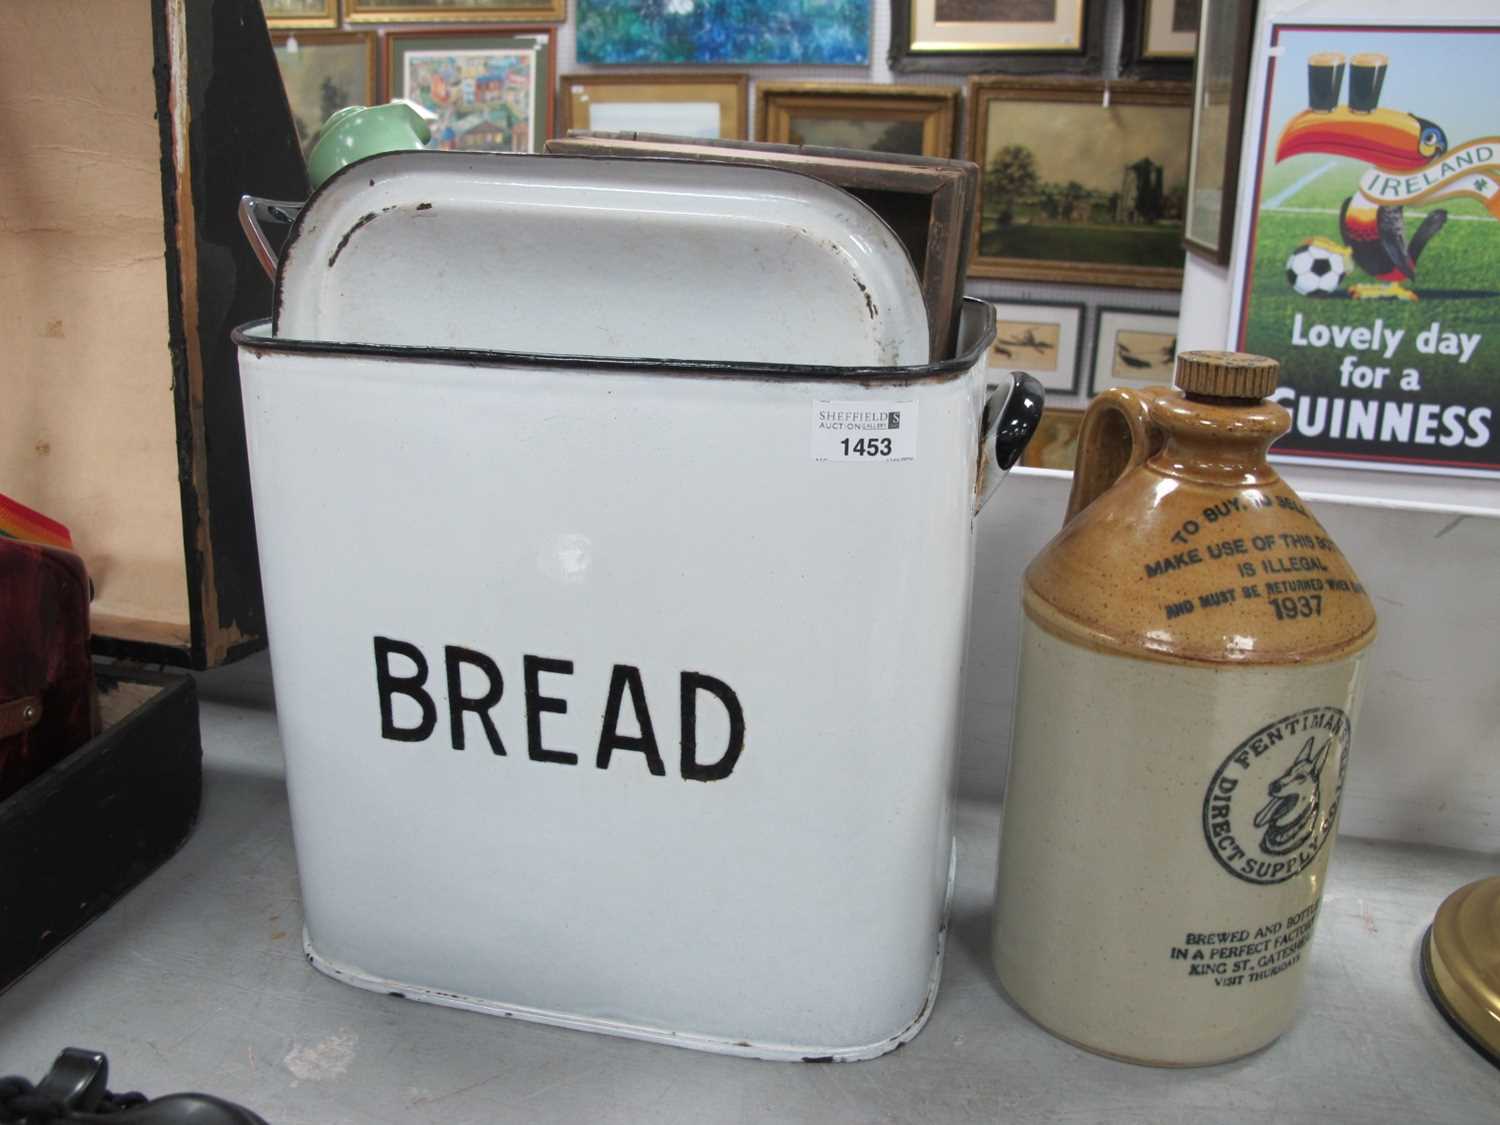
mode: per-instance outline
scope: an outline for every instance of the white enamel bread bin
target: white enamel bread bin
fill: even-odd
[[[989,305],[966,303],[959,358],[914,366],[803,366],[567,356],[288,339],[257,323],[236,333],[275,684],[305,910],[305,948],[318,969],[356,985],[457,1007],[728,1053],[779,1059],[862,1059],[888,1051],[921,1029],[938,981],[953,857],[950,806],[972,573],[974,513],[1019,454],[1040,416],[1041,392],[1021,375],[985,400],[985,355],[995,327]]]

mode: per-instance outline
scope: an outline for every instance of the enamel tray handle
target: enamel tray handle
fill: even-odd
[[[279,253],[289,231],[304,205],[300,202],[270,200],[244,195],[239,203],[239,218],[240,224],[258,260],[270,279],[275,280]]]
[[[1163,435],[1150,418],[1150,406],[1160,392],[1156,389],[1138,390],[1114,386],[1097,395],[1087,409],[1081,426],[1072,488],[1065,517],[1065,524],[1107,490],[1125,473],[1139,466],[1162,447]]]
[[[976,498],[976,511],[984,505],[1003,479],[1005,474],[1019,459],[1026,445],[1034,434],[1042,414],[1045,393],[1041,385],[1034,377],[1021,372],[1011,372],[1010,385],[998,387],[989,397],[984,408],[981,437],[979,485]]]

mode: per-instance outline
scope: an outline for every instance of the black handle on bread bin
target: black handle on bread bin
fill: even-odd
[[[1011,372],[1009,387],[1001,386],[992,393],[986,403],[982,422],[981,459],[975,510],[982,507],[1009,469],[1014,466],[1037,429],[1043,410],[1045,395],[1039,380],[1023,372]]]
[[[1008,470],[1018,461],[1039,424],[1044,405],[1044,389],[1038,380],[1026,373],[1012,372],[1013,388],[1004,405],[997,423],[994,444],[995,458],[1001,469]]]

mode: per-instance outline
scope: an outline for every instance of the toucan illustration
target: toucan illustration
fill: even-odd
[[[1418,115],[1376,106],[1385,67],[1385,58],[1377,55],[1378,77],[1361,79],[1358,96],[1351,80],[1350,105],[1307,109],[1293,117],[1281,134],[1276,153],[1277,162],[1302,153],[1322,153],[1360,160],[1383,172],[1404,174],[1417,171],[1448,151],[1448,137],[1439,125]],[[1424,248],[1445,224],[1448,212],[1439,208],[1431,211],[1408,241],[1402,206],[1375,205],[1357,192],[1342,203],[1339,219],[1340,233],[1356,265],[1381,282],[1350,285],[1349,294],[1356,299],[1389,298],[1417,301],[1417,294],[1404,283],[1415,280],[1418,260]],[[1315,90],[1320,79],[1311,73],[1316,65],[1310,62],[1310,86]],[[1335,81],[1342,86],[1343,63],[1340,56]],[[1338,91],[1335,85],[1330,101],[1337,102]],[[1356,69],[1364,57],[1355,56]],[[1329,78],[1322,76],[1325,92]]]

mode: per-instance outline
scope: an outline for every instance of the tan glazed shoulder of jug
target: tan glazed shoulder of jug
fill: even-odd
[[[1025,573],[1019,682],[1002,832],[992,948],[1000,981],[1013,1000],[1047,1030],[1099,1053],[1158,1065],[1199,1065],[1235,1058],[1270,1043],[1293,1019],[1330,854],[1375,614],[1364,587],[1323,526],[1265,459],[1266,449],[1290,424],[1286,410],[1267,400],[1279,372],[1274,361],[1227,353],[1187,353],[1179,358],[1178,391],[1112,389],[1095,398],[1085,417],[1066,522]]]
[[[1287,411],[1273,402],[1221,400],[1158,388],[1139,391],[1115,387],[1099,396],[1083,422],[1075,480],[1064,528],[1034,560],[1025,575],[1026,614],[1052,633],[1106,650],[1162,660],[1278,664],[1329,660],[1369,644],[1375,629],[1375,610],[1352,568],[1316,518],[1264,458],[1268,447],[1291,424]],[[1243,613],[1255,614],[1262,628],[1246,631]],[[1186,379],[1202,361],[1184,355]],[[1213,353],[1215,365],[1228,362],[1224,353]]]

